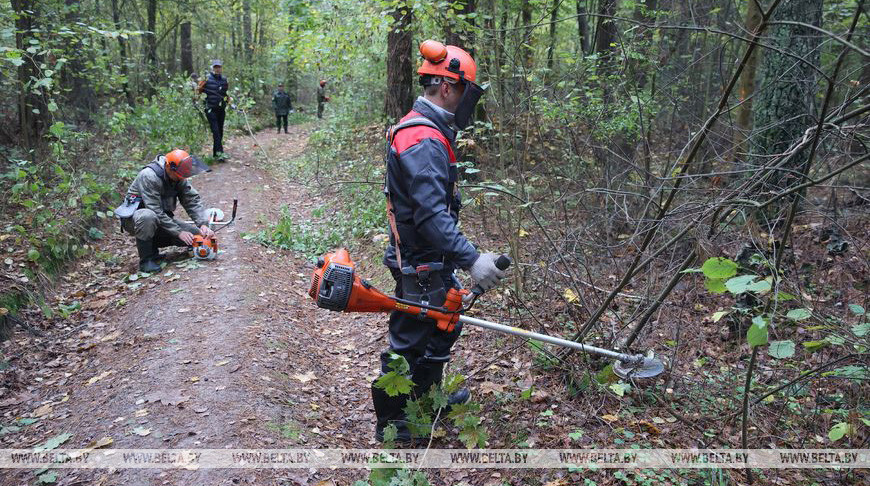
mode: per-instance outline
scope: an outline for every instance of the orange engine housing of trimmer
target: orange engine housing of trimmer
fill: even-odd
[[[334,311],[345,312],[387,312],[398,311],[414,315],[420,318],[434,319],[438,328],[444,331],[452,331],[459,318],[463,295],[469,294],[467,290],[449,289],[444,306],[437,308],[427,308],[418,303],[402,300],[385,294],[355,274],[355,266],[346,249],[339,249],[332,253],[328,253],[319,259],[313,272],[309,295],[319,307]]]
[[[191,247],[192,247],[193,257],[198,260],[213,260],[217,257],[218,251],[218,245],[215,236],[210,236],[194,235]]]

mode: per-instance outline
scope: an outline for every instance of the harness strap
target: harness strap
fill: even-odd
[[[397,263],[401,272],[403,266],[400,247],[401,241],[396,221],[395,211],[390,197],[388,180],[389,174],[389,166],[385,171],[384,191],[386,198],[386,210],[390,228],[394,238]],[[408,127],[421,125],[430,127],[440,131],[438,127],[435,123],[423,116],[416,116],[395,125],[389,128],[387,134],[387,139],[385,161],[388,162],[394,139],[396,133],[400,130]]]

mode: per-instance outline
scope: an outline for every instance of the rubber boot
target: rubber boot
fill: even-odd
[[[165,260],[165,256],[161,254],[160,255],[160,251],[157,240],[158,239],[154,238],[150,241],[152,241],[152,252],[153,256],[152,259],[159,264],[161,262]]]
[[[139,270],[143,272],[152,273],[160,271],[161,267],[155,260],[155,253],[153,240],[144,240],[136,239],[137,249],[140,261],[139,266]]]
[[[384,429],[391,424],[395,425],[397,429],[397,434],[395,442],[401,444],[408,444],[412,442],[412,438],[407,426],[403,409],[404,409],[408,396],[400,394],[394,397],[389,396],[383,389],[377,387],[373,384],[371,388],[373,402],[377,419],[375,435],[377,441],[383,442],[384,438]]]
[[[418,364],[414,371],[412,379],[416,385],[414,389],[414,395],[417,397],[424,395],[428,392],[433,384],[441,384],[443,377],[444,362],[427,362]],[[463,404],[469,401],[471,397],[470,390],[464,387],[448,395],[448,406]]]

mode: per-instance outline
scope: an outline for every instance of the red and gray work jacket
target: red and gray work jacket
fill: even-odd
[[[388,267],[399,268],[395,250],[397,234],[400,241],[399,259],[403,268],[441,261],[448,272],[456,268],[469,269],[478,256],[478,251],[457,228],[461,199],[457,188],[458,172],[453,146],[455,134],[442,113],[419,97],[411,110],[388,134],[388,147],[386,158],[385,192],[390,220],[390,245],[385,253],[384,262]]]

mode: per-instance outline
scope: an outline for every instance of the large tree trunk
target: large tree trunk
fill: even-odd
[[[393,20],[387,39],[387,90],[385,104],[385,113],[389,120],[397,120],[406,114],[411,108],[413,104],[413,76],[412,37],[411,26],[413,13],[410,6],[403,2],[396,7],[391,13]]]
[[[37,77],[39,72],[38,66],[43,62],[43,56],[36,54],[27,54],[21,59],[25,62],[17,67],[18,83],[18,107],[19,131],[24,146],[32,149],[38,147],[48,123],[48,111],[44,94],[29,87],[32,77]],[[15,35],[16,47],[22,51],[31,46],[29,41],[34,37],[34,33],[39,27],[37,20],[41,14],[36,1],[32,0],[10,0],[11,8],[16,13],[15,24],[16,31]]]
[[[599,0],[599,15],[596,28],[595,37],[595,52],[599,54],[600,60],[599,67],[600,75],[612,74],[612,68],[615,63],[613,58],[615,49],[613,45],[616,40],[616,23],[610,18],[616,13],[617,0]]]
[[[135,106],[135,101],[129,85],[128,61],[127,48],[127,41],[121,36],[116,37],[119,44],[120,62],[120,68],[123,78],[122,87],[128,104],[131,108]],[[116,30],[121,30],[120,14],[118,0],[111,0],[111,6],[113,22]]]
[[[815,124],[815,99],[817,76],[812,66],[819,66],[820,35],[812,29],[797,25],[770,25],[767,43],[780,51],[767,49],[762,60],[760,86],[753,109],[755,130],[751,142],[753,154],[757,155],[754,163],[760,166],[768,161],[770,155],[783,153],[792,144],[800,139],[807,128]],[[822,17],[822,0],[790,0],[783,3],[773,15],[773,20],[790,20],[820,26]],[[794,175],[805,162],[807,155],[805,151],[794,157],[767,181],[765,191],[779,190],[788,186],[796,180]],[[788,52],[800,58],[805,62],[799,62],[779,52]]]
[[[185,75],[189,76],[194,72],[191,37],[191,23],[188,19],[180,24],[180,28],[181,68]]]
[[[475,54],[475,40],[476,18],[474,17],[464,19],[469,25],[459,28],[453,23],[448,23],[446,34],[446,43],[450,45],[455,45],[461,47],[470,53],[474,58]],[[477,8],[476,0],[461,0],[457,2],[465,7],[460,12],[465,15],[474,14]]]
[[[738,98],[741,103],[738,109],[736,120],[737,128],[734,133],[733,147],[736,153],[746,152],[745,138],[752,128],[752,119],[753,93],[754,95],[759,52],[754,52],[747,62],[741,75]],[[762,13],[756,0],[748,0],[747,11],[745,25],[745,30],[751,33],[756,31],[761,23]]]

